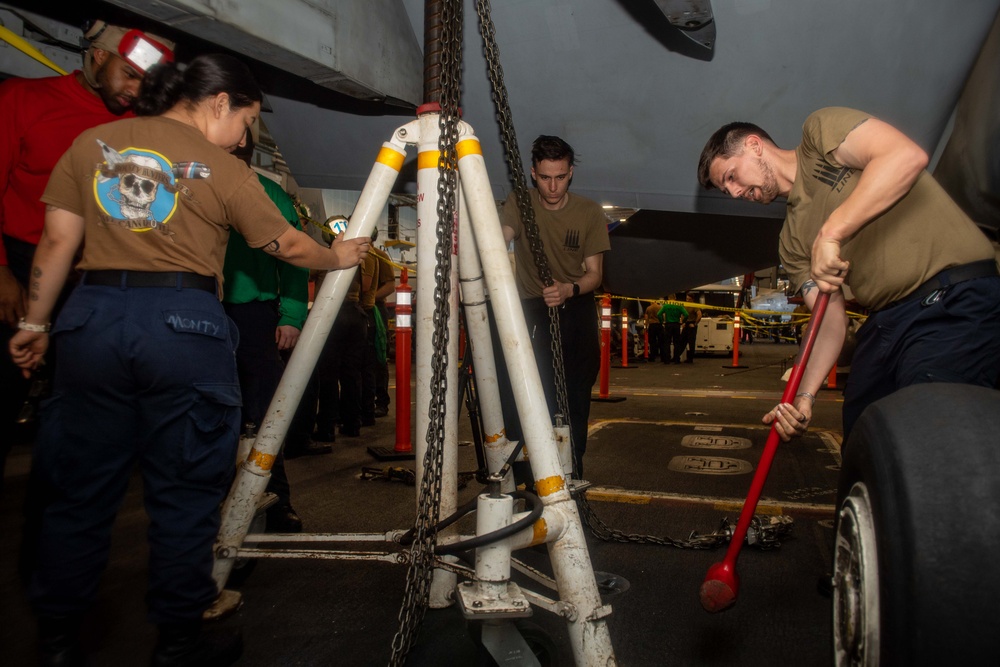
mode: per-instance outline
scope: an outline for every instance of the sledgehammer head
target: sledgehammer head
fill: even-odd
[[[710,613],[720,612],[730,607],[736,602],[739,586],[739,579],[733,567],[728,562],[724,561],[715,564],[710,567],[700,588],[700,598],[703,608]]]

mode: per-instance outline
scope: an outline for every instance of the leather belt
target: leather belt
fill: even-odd
[[[217,294],[216,278],[188,272],[155,272],[120,270],[85,271],[80,284],[96,286],[106,286],[126,288],[184,288],[197,289]]]
[[[919,286],[912,292],[904,297],[885,306],[882,310],[886,310],[911,301],[923,299],[948,286],[973,279],[1000,275],[995,259],[988,259],[953,267],[943,270],[924,283]]]

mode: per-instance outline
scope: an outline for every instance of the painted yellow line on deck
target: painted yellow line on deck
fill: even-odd
[[[603,487],[592,487],[586,491],[587,499],[597,502],[610,502],[636,505],[669,504],[703,505],[721,511],[738,513],[743,508],[744,499],[731,499],[660,492],[640,491],[624,489],[614,489]],[[806,503],[792,501],[780,502],[761,500],[756,509],[757,514],[779,515],[791,512],[818,515],[834,515],[835,505]]]

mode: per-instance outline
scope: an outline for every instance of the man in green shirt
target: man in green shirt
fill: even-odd
[[[238,232],[231,229],[224,266],[224,308],[239,330],[240,339],[236,354],[243,403],[242,418],[244,429],[251,431],[261,424],[285,368],[281,355],[296,344],[308,313],[308,270],[281,261],[258,249],[252,249]],[[276,494],[280,500],[268,510],[267,520],[269,529],[281,532],[298,532],[302,530],[302,522],[291,506],[289,484],[284,466],[284,458],[308,454],[330,453],[331,445],[309,442],[300,444],[297,450],[289,450],[287,445],[274,461],[267,490]],[[298,213],[289,195],[276,182],[257,174],[265,191],[291,225],[301,230]],[[233,154],[249,164],[255,145],[249,132],[245,145]]]
[[[670,303],[676,297],[672,293],[657,313],[657,317],[664,326],[664,363],[680,363],[684,342],[681,330],[681,326],[688,316],[686,309],[678,304]],[[673,354],[669,351],[673,346]]]

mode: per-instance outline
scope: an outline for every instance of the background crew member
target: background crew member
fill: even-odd
[[[663,303],[653,301],[646,309],[644,313],[644,318],[647,326],[650,356],[651,361],[659,358],[663,363],[667,363],[669,359],[663,325],[658,318],[658,313]]]
[[[160,60],[172,60],[174,43],[152,34],[135,32],[127,42],[122,41],[130,29],[97,21],[85,35],[90,41],[82,68],[67,75],[33,79],[11,78],[0,83],[0,287],[0,335],[5,349],[18,320],[27,310],[26,294],[32,260],[44,225],[45,208],[40,199],[53,167],[81,131],[131,114],[131,106],[147,68]],[[28,393],[29,383],[5,354],[0,361],[0,384],[5,387],[5,398],[0,404],[0,429],[5,435],[0,441],[0,475],[8,452],[15,439],[29,435],[13,425]],[[157,48],[143,49],[145,43],[155,44]],[[137,49],[149,58],[138,58]]]
[[[509,195],[501,210],[501,223],[507,244],[514,240],[515,278],[551,414],[558,410],[553,379],[549,307],[559,307],[560,327],[570,423],[576,460],[575,473],[582,477],[587,438],[591,391],[600,369],[600,352],[597,311],[592,294],[603,281],[603,253],[610,249],[606,217],[600,206],[593,201],[569,192],[576,160],[573,149],[559,137],[541,135],[532,144],[532,178],[537,186],[529,192],[535,219],[554,283],[547,287],[541,284],[527,236],[524,232],[514,193]]]
[[[262,250],[250,248],[238,231],[231,229],[224,264],[224,310],[237,326],[239,337],[236,358],[243,404],[241,420],[244,433],[256,431],[263,421],[285,368],[281,353],[289,353],[297,342],[308,313],[308,270],[276,259]],[[303,523],[292,507],[290,488],[284,464],[284,447],[275,458],[266,490],[275,493],[279,501],[267,509],[267,529],[276,532],[301,532]],[[298,212],[290,196],[273,180],[258,173],[258,178],[265,192],[291,226],[301,230]],[[232,152],[250,167],[255,145],[252,133],[248,132],[244,144]]]
[[[776,422],[784,440],[806,431],[815,397],[837,358],[846,336],[847,318],[841,285],[849,285],[857,301],[872,312],[858,334],[843,406],[845,443],[865,406],[905,386],[926,382],[956,382],[995,387],[1000,373],[1000,286],[994,249],[986,237],[927,172],[928,154],[896,128],[866,113],[848,108],[826,108],[813,113],[804,122],[801,144],[793,150],[780,149],[763,129],[750,123],[731,123],[712,135],[702,153],[697,173],[703,186],[717,188],[731,196],[765,204],[783,196],[789,202],[779,242],[780,258],[794,285],[802,290],[805,303],[811,310],[820,291],[831,293],[828,309],[794,403],[778,405],[764,417],[765,423]]]
[[[383,333],[387,336],[389,317],[389,313],[386,303],[387,298],[395,293],[395,270],[391,259],[387,253],[374,245],[378,234],[377,228],[372,235],[372,244],[370,252],[378,259],[378,286],[375,296],[375,308],[378,312],[383,329]],[[375,395],[375,406],[374,413],[375,417],[387,416],[389,411],[390,399],[388,391],[388,362],[386,341],[384,337],[381,341],[376,340]]]
[[[366,271],[369,278],[374,270],[374,260],[370,253],[362,259],[361,268],[355,273],[298,408],[292,421],[286,441],[286,456],[290,458],[304,454],[324,453],[332,449],[328,443],[336,442],[336,424],[341,423],[340,435],[359,438],[362,412],[362,379],[367,329],[367,319],[359,304],[366,280]],[[333,216],[326,223],[347,222],[344,216]],[[317,291],[327,277],[324,272],[317,280]]]
[[[702,312],[700,308],[692,308],[685,319],[682,332],[684,344],[686,348],[686,354],[685,363],[693,363],[694,357],[696,352],[697,338],[697,334],[700,322],[702,318]],[[686,295],[684,301],[691,302],[690,295]]]
[[[33,265],[28,312],[9,345],[14,360],[26,373],[38,366],[49,344],[50,314],[79,249],[82,278],[52,327],[59,357],[51,400],[45,406],[36,449],[36,466],[56,491],[45,511],[30,597],[39,619],[42,664],[79,664],[78,628],[96,595],[97,584],[108,559],[111,526],[136,462],[141,468],[149,526],[150,558],[147,598],[150,620],[160,627],[151,665],[231,664],[242,650],[238,636],[216,644],[201,634],[201,616],[216,598],[212,548],[220,523],[219,508],[234,474],[241,402],[234,354],[235,334],[219,300],[223,258],[231,224],[249,244],[293,264],[335,269],[356,266],[367,253],[367,239],[336,242],[329,250],[288,225],[266,195],[254,173],[228,153],[243,141],[259,112],[262,95],[246,66],[228,55],[202,55],[183,69],[162,64],[148,73],[135,107],[143,117],[110,123],[83,132],[56,165],[45,191],[46,222]]]
[[[682,334],[682,325],[689,314],[683,306],[669,302],[674,300],[677,295],[671,294],[658,311],[657,316],[664,325],[664,344],[665,358],[663,363],[681,363],[681,353],[686,342]]]
[[[376,348],[377,326],[375,310],[376,296],[380,282],[380,262],[376,254],[370,253],[362,265],[360,272],[362,276],[362,290],[359,303],[365,315],[367,322],[363,355],[361,401],[361,426],[375,426],[377,359]],[[372,244],[377,234],[377,229],[372,234]]]

